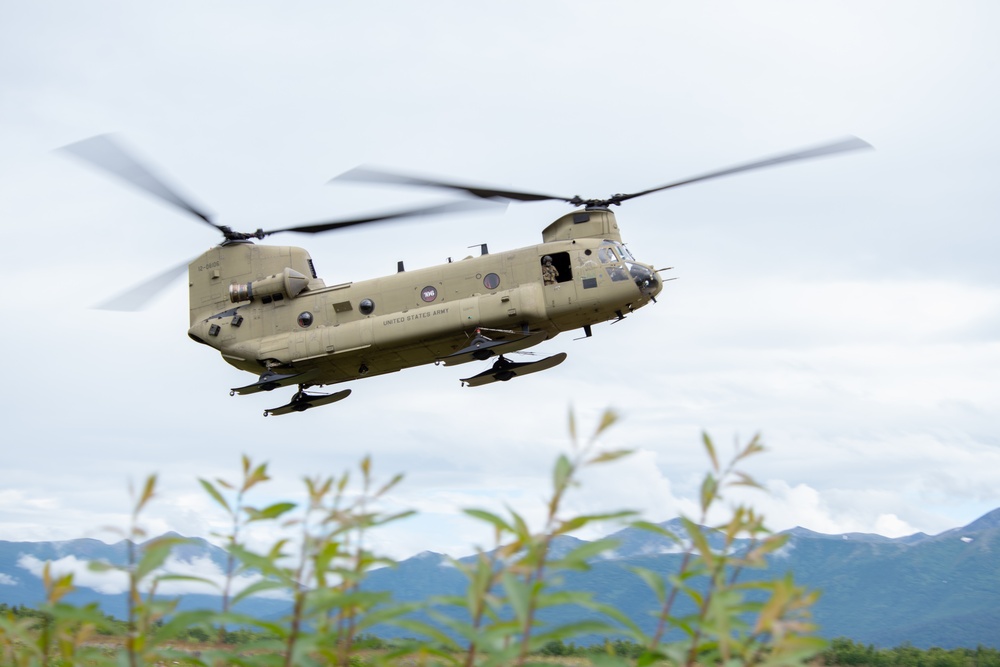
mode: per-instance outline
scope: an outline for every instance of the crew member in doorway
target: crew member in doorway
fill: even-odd
[[[547,285],[555,284],[557,282],[557,278],[559,274],[558,270],[553,265],[551,256],[546,255],[543,259],[542,273],[544,284]]]

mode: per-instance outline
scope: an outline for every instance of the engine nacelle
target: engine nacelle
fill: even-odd
[[[287,267],[281,273],[272,275],[265,278],[247,283],[234,283],[229,286],[229,292],[230,300],[235,303],[281,294],[293,299],[307,287],[309,280],[306,276],[299,272]]]

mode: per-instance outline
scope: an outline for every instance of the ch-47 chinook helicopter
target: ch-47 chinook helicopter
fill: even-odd
[[[190,339],[218,350],[227,363],[257,376],[257,381],[230,391],[242,395],[297,385],[289,403],[263,412],[265,416],[299,412],[347,398],[350,388],[324,395],[306,390],[431,363],[448,365],[490,360],[491,368],[461,380],[464,386],[479,386],[552,368],[567,358],[564,352],[533,362],[511,362],[505,355],[529,348],[561,333],[579,329],[589,338],[594,324],[623,320],[625,314],[654,301],[664,284],[659,270],[635,259],[623,243],[612,207],[627,200],[683,185],[775,165],[871,147],[864,141],[853,137],[696,176],[638,192],[595,200],[480,187],[362,168],[352,170],[333,180],[438,188],[464,193],[475,199],[391,213],[243,233],[217,223],[178,194],[105,134],[65,147],[65,151],[119,177],[221,231],[224,240],[192,261],[173,268],[100,306],[120,310],[135,309],[187,269],[189,279]],[[486,203],[483,199],[501,202],[559,200],[576,208],[544,228],[541,244],[490,254],[484,244],[481,256],[405,272],[367,280],[328,285],[316,274],[309,252],[299,247],[262,245],[253,242],[281,232],[317,233],[402,218],[464,211]]]

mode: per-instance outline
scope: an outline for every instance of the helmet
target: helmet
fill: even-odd
[[[548,255],[547,255],[543,257],[543,263],[548,263],[552,261],[552,257]]]

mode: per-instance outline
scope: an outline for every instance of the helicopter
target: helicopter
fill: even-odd
[[[192,261],[173,267],[97,307],[115,310],[136,310],[187,269],[190,317],[188,337],[219,352],[226,363],[257,376],[254,382],[230,389],[230,395],[244,395],[295,386],[289,403],[264,410],[264,416],[290,414],[341,401],[352,393],[350,388],[323,394],[310,390],[433,363],[446,366],[489,361],[488,369],[461,379],[462,386],[475,387],[507,381],[556,367],[568,357],[564,351],[537,361],[515,362],[507,358],[563,333],[578,330],[590,338],[594,324],[623,321],[628,314],[654,302],[666,283],[661,270],[636,259],[624,244],[613,208],[634,198],[693,183],[782,164],[867,148],[871,145],[855,136],[734,166],[633,193],[586,199],[471,185],[360,166],[332,180],[395,186],[443,189],[466,197],[450,203],[245,233],[217,224],[108,134],[100,135],[63,147],[63,151],[109,173],[219,230],[224,240]],[[254,243],[277,233],[313,234],[407,218],[466,212],[510,202],[561,201],[575,208],[544,227],[540,244],[492,254],[484,243],[478,256],[410,271],[399,261],[395,274],[354,282],[326,283],[316,272],[311,256],[304,248]]]

